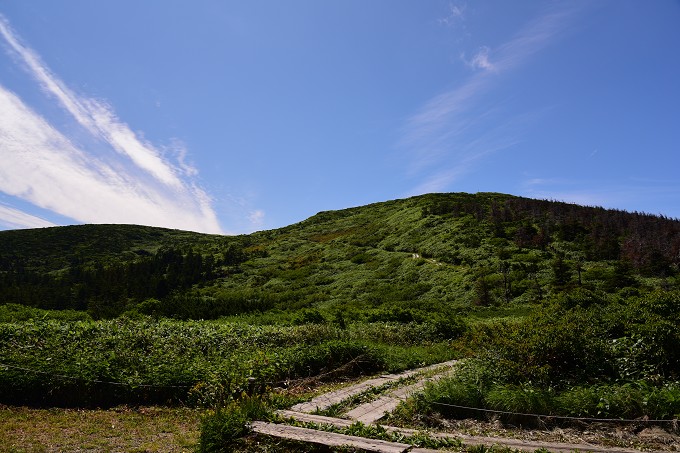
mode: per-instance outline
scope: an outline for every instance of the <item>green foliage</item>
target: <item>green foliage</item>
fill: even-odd
[[[17,304],[4,304],[0,306],[0,323],[4,323],[19,322],[33,320],[43,320],[78,321],[86,321],[91,320],[90,316],[85,312],[73,310],[44,310]]]
[[[581,417],[598,417],[625,418],[632,419],[646,416],[655,419],[670,419],[680,417],[680,385],[676,383],[667,384],[661,387],[655,387],[643,381],[622,384],[606,385],[601,385],[590,387],[577,387],[564,391],[555,398],[556,409],[563,414]]]
[[[478,381],[471,380],[469,376],[448,378],[428,388],[425,393],[418,401],[418,410],[425,413],[434,411],[454,417],[479,417],[484,414],[469,408],[478,408],[496,411],[505,419],[523,420],[529,423],[536,422],[532,415],[551,415],[575,417],[635,419],[645,417],[652,419],[668,419],[677,418],[680,413],[680,389],[677,383],[656,387],[644,382],[572,387],[560,390],[535,386],[528,383],[517,385],[492,383],[483,384]]]
[[[286,385],[287,381],[328,373],[340,368],[347,374],[388,369],[394,371],[418,365],[450,359],[453,353],[446,345],[415,346],[390,343],[385,344],[362,333],[364,329],[358,324],[341,329],[330,324],[280,325],[250,325],[240,322],[217,322],[177,321],[140,317],[82,322],[35,320],[18,323],[0,323],[0,402],[6,404],[74,406],[109,406],[119,404],[162,404],[182,402],[199,406],[219,407],[244,392],[266,392],[269,387]],[[380,326],[374,326],[374,335]]]
[[[493,370],[485,366],[484,362],[474,359],[468,359],[456,366],[455,372],[452,376],[441,380],[435,384],[427,386],[423,395],[424,401],[430,403],[430,402],[476,408],[483,407],[484,398],[493,384],[494,378],[492,374]],[[455,412],[455,408],[453,408],[447,412]]]
[[[187,319],[212,319],[244,313],[311,308],[326,303],[344,308],[413,309],[442,313],[454,307],[493,306],[535,302],[578,285],[590,290],[615,292],[627,287],[641,288],[640,276],[666,278],[665,285],[677,274],[680,222],[671,219],[488,193],[473,194],[432,194],[333,212],[320,213],[303,222],[282,229],[255,233],[247,236],[227,237],[129,225],[92,225],[0,232],[0,301],[50,309],[73,309],[90,313],[93,318],[112,318],[126,312],[129,317],[139,314]]]
[[[419,406],[426,411],[436,410],[455,416],[480,416],[471,411],[441,405],[451,405],[511,412],[610,418],[665,418],[678,416],[678,378],[680,374],[677,347],[680,342],[677,326],[680,320],[677,310],[679,299],[677,292],[656,292],[621,300],[578,289],[556,297],[553,302],[522,321],[476,325],[468,335],[469,341],[476,342],[479,357],[462,365],[453,378],[444,380],[429,388]]]
[[[468,325],[461,317],[451,313],[436,313],[431,315],[429,321],[432,325],[436,334],[443,339],[455,339],[460,337],[468,331]]]
[[[301,309],[297,314],[293,320],[293,324],[299,325],[308,324],[322,324],[326,322],[326,320],[322,314],[318,310],[314,309]]]
[[[470,334],[471,338],[482,351],[481,356],[489,366],[502,371],[505,380],[510,383],[519,383],[529,381],[545,386],[560,385],[591,379],[601,378],[610,374],[610,353],[607,342],[600,337],[599,325],[593,323],[591,313],[577,309],[565,311],[555,308],[535,312],[522,322],[482,325]]]
[[[201,453],[231,452],[239,439],[249,432],[247,424],[254,420],[268,420],[271,416],[271,411],[261,398],[248,397],[232,402],[225,406],[209,412],[202,419],[199,443],[197,450]]]
[[[371,257],[369,254],[365,253],[358,253],[352,257],[350,261],[355,264],[363,264],[367,263],[371,261]]]
[[[676,413],[676,382],[680,380],[680,277],[680,221],[662,217],[487,193],[470,194],[432,194],[332,212],[324,212],[286,228],[230,237],[126,225],[94,225],[0,232],[0,316],[0,354],[6,367],[0,366],[0,402],[73,405],[187,401],[199,405],[221,406],[249,388],[249,377],[264,386],[323,373],[358,362],[364,371],[409,367],[466,354],[475,356],[474,365],[435,397],[468,404],[588,413],[603,411],[605,394],[611,415],[641,411],[632,403],[643,397],[642,413]]]
[[[134,315],[136,313],[154,317],[159,317],[163,312],[163,303],[157,299],[153,298],[150,298],[145,300],[137,305],[131,310],[128,312]]]
[[[490,389],[484,397],[484,406],[494,410],[519,413],[534,414],[545,414],[550,413],[552,406],[552,392],[528,385],[511,386],[496,386]]]

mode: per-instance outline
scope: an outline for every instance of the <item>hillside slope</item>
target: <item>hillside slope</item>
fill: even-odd
[[[471,307],[513,305],[539,302],[549,295],[578,287],[610,294],[628,288],[676,287],[680,252],[680,221],[663,217],[490,193],[460,194],[433,194],[320,213],[300,223],[280,229],[230,237],[128,225],[89,225],[0,232],[0,302],[28,305],[41,308],[86,310],[95,317],[109,317],[132,311],[183,318],[209,318],[258,311],[312,308],[351,317],[366,309],[377,319],[414,319],[422,312],[467,310]]]

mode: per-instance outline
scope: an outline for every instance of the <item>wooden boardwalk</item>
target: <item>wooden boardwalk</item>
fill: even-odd
[[[391,413],[399,404],[415,393],[423,389],[428,382],[434,382],[442,377],[446,374],[441,374],[430,377],[424,378],[414,384],[391,391],[374,401],[360,405],[345,414],[348,418],[366,423],[374,423],[385,416],[385,414]]]
[[[295,405],[291,409],[298,412],[310,413],[325,410],[332,406],[364,392],[372,388],[420,374],[440,369],[449,371],[456,362],[456,360],[411,370],[396,374],[383,375],[377,378],[370,379],[354,385],[335,391],[320,395],[307,402]]]
[[[369,452],[388,453],[402,453],[410,450],[411,445],[407,444],[371,439],[328,432],[286,425],[263,422],[254,422],[251,427],[254,432],[266,435],[311,443],[334,447],[347,446],[361,449]]]
[[[282,418],[320,425],[329,425],[338,428],[346,428],[357,422],[368,424],[375,423],[388,413],[395,409],[398,404],[414,393],[421,390],[429,382],[440,379],[453,369],[455,361],[451,361],[402,373],[380,376],[340,390],[321,395],[308,402],[295,405],[289,410],[277,411]],[[443,451],[423,448],[415,448],[407,444],[370,439],[287,425],[262,422],[257,421],[251,425],[252,430],[259,434],[313,443],[331,447],[346,446],[372,452],[395,453],[399,452],[420,453],[433,453]],[[456,439],[469,446],[501,446],[526,451],[541,449],[557,453],[568,453],[578,451],[597,453],[641,453],[637,450],[606,447],[588,444],[573,444],[532,441],[508,438],[473,436],[461,434],[426,432],[431,438]],[[373,401],[359,405],[346,413],[344,418],[331,417],[313,414],[316,410],[323,410],[376,387],[405,378],[425,373],[429,375],[412,384],[394,389]],[[418,430],[380,425],[388,432],[394,432],[406,437],[424,433]],[[431,374],[436,369],[439,373]]]
[[[475,436],[453,433],[426,432],[431,438],[448,439],[459,439],[464,445],[475,446],[479,445],[507,447],[520,450],[533,452],[538,449],[544,449],[551,452],[560,453],[569,453],[577,451],[597,453],[640,453],[639,450],[600,446],[591,444],[574,444],[555,442],[546,442],[507,438],[480,436]],[[329,425],[339,428],[346,428],[357,421],[310,414],[306,414],[288,410],[282,410],[277,413],[285,418],[291,418],[303,422]],[[424,433],[420,430],[380,425],[388,432],[398,433],[404,436],[411,436]],[[412,448],[404,451],[415,453],[434,452],[443,450],[437,450],[417,448]],[[324,437],[320,437],[317,443],[323,443]],[[289,425],[273,425],[277,426],[286,427]]]

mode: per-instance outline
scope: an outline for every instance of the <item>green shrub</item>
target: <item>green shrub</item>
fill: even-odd
[[[202,418],[198,450],[201,453],[231,452],[232,448],[249,430],[247,424],[254,420],[265,420],[270,418],[271,412],[263,401],[258,398],[247,397],[210,412]]]
[[[653,414],[653,418],[662,419],[680,418],[680,382],[675,382],[667,384],[660,388],[654,389],[646,396],[646,405],[648,413]]]
[[[471,412],[465,409],[453,407],[458,406],[472,408],[483,408],[484,398],[494,380],[494,376],[490,374],[491,370],[482,361],[475,359],[469,359],[457,364],[453,374],[427,386],[423,393],[424,406],[430,405],[429,411],[435,411],[456,417],[479,417],[479,412]]]
[[[31,320],[49,320],[72,321],[89,321],[93,319],[85,312],[74,310],[47,310],[16,304],[4,304],[0,306],[0,322],[7,323],[28,321]]]
[[[472,417],[479,418],[482,413],[449,406],[447,405],[470,407],[522,414],[557,415],[573,417],[628,419],[647,417],[651,419],[668,419],[677,418],[680,414],[680,383],[667,384],[661,387],[656,387],[644,382],[573,387],[559,392],[549,389],[538,388],[528,384],[520,385],[494,385],[490,376],[482,377],[484,373],[480,370],[473,372],[474,367],[461,367],[462,373],[442,380],[426,388],[418,406],[423,413],[435,411],[454,417]]]
[[[598,405],[600,402],[600,391],[595,387],[576,387],[566,390],[555,397],[554,401],[558,412],[563,415],[577,417],[598,417]]]
[[[646,416],[653,418],[660,416],[656,410],[648,405],[649,397],[658,391],[643,383],[626,383],[622,384],[601,385],[590,387],[576,387],[565,391],[556,397],[556,410],[564,415],[580,417],[615,418],[626,418],[631,419]]]
[[[369,262],[373,259],[372,258],[369,254],[365,253],[362,252],[355,255],[350,259],[351,262],[355,264],[364,264]]]
[[[547,414],[551,413],[553,405],[551,392],[528,385],[515,386],[514,384],[507,386],[496,386],[489,390],[484,397],[484,404],[487,408],[500,411],[512,412],[524,414]]]
[[[310,324],[322,324],[326,322],[324,317],[318,310],[314,309],[308,309],[306,308],[299,311],[293,319],[293,324],[297,325]]]
[[[646,389],[630,383],[621,385],[603,386],[598,389],[600,394],[600,401],[598,404],[598,412],[605,416],[615,418],[627,418],[631,419],[641,417],[647,415],[644,405]]]
[[[501,383],[516,384],[531,382],[540,387],[564,387],[580,382],[610,377],[614,375],[609,344],[604,337],[602,328],[592,312],[579,308],[568,310],[549,308],[534,313],[520,322],[506,322],[481,325],[470,331],[466,337],[470,339],[470,343],[480,351],[479,355],[489,367],[496,369],[503,377]]]
[[[435,333],[443,339],[455,339],[460,337],[468,331],[468,326],[462,318],[451,315],[438,314],[434,313],[430,318],[429,323],[433,325]]]
[[[392,322],[406,324],[414,322],[417,323],[422,323],[427,319],[427,314],[419,310],[399,307],[388,307],[390,308],[385,308],[369,311],[367,315],[367,322]]]

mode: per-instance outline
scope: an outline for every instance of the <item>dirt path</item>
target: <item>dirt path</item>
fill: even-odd
[[[279,411],[279,415],[285,419],[317,425],[327,425],[342,429],[348,427],[357,422],[368,424],[375,424],[388,413],[395,409],[399,403],[424,387],[427,383],[441,378],[452,371],[456,361],[451,361],[397,374],[384,375],[338,390],[318,396],[308,402],[295,405],[289,410]],[[251,429],[260,434],[314,443],[329,446],[345,445],[366,451],[381,452],[402,452],[423,453],[441,451],[414,447],[400,442],[385,442],[305,428],[294,427],[284,423],[280,424],[254,422]],[[426,432],[429,437],[435,439],[456,439],[468,446],[499,446],[528,451],[540,449],[560,453],[583,451],[598,453],[639,453],[639,450],[600,446],[587,443],[544,442],[503,437],[475,436],[458,433],[448,433]],[[379,387],[387,388],[382,394],[373,400],[362,403],[354,407],[349,407],[340,414],[342,418],[319,415],[318,412],[322,412],[360,396],[376,393]],[[422,435],[424,431],[380,425],[388,432],[399,434],[404,437]]]

